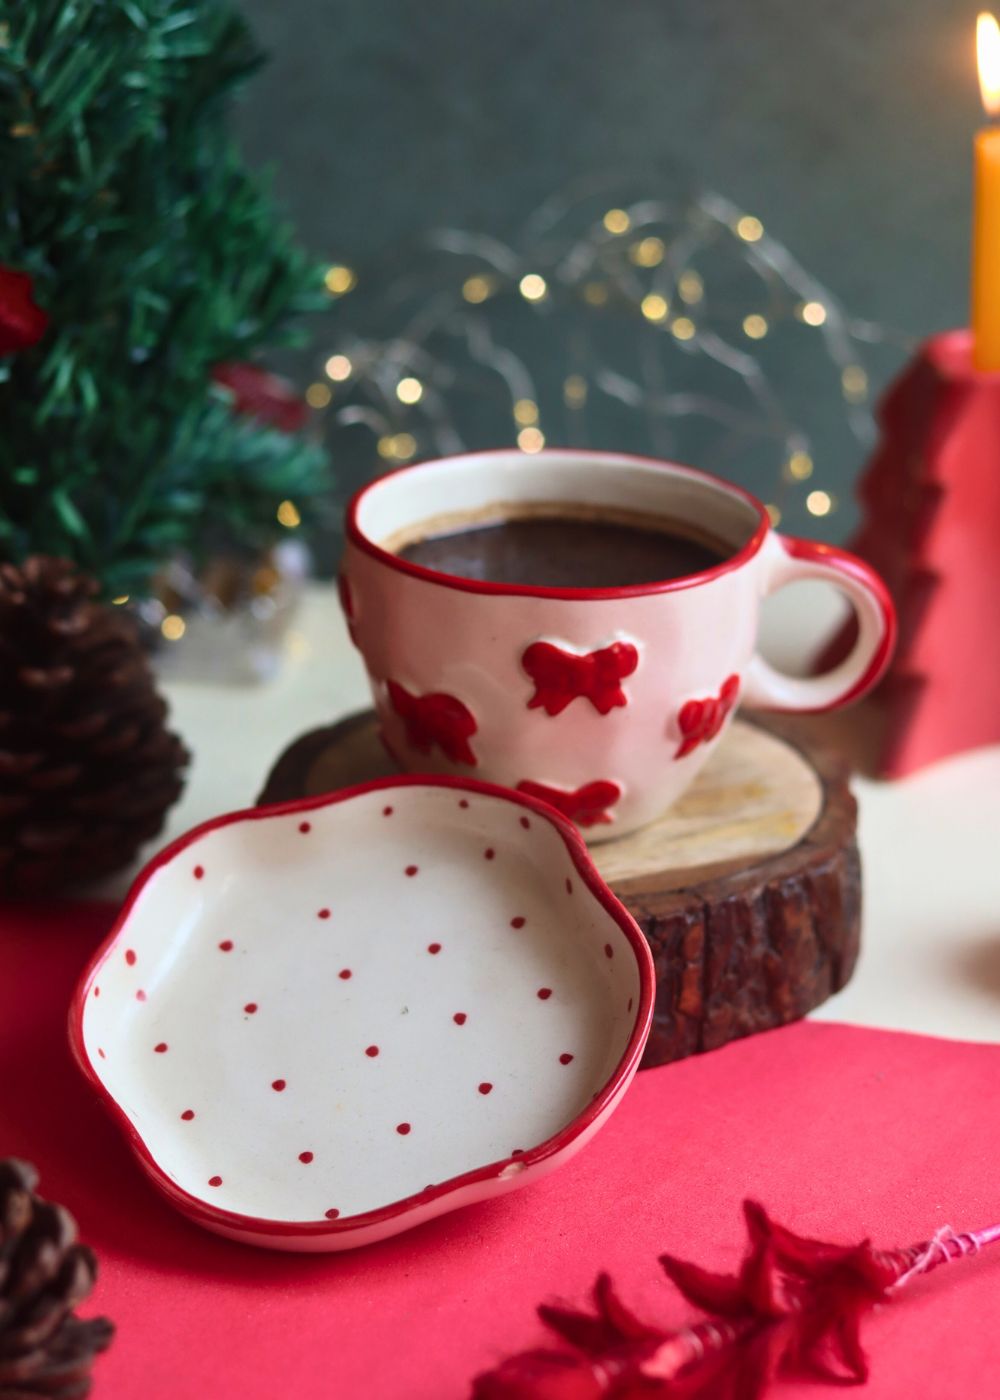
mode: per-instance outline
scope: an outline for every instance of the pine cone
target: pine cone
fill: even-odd
[[[90,1393],[93,1357],[108,1347],[114,1328],[106,1318],[80,1320],[71,1311],[90,1294],[96,1275],[96,1260],[91,1249],[76,1242],[76,1222],[64,1208],[34,1196],[37,1174],[31,1165],[13,1158],[0,1162],[0,1400],[36,1400],[39,1396],[75,1400]]]
[[[22,567],[0,564],[0,893],[48,893],[80,881],[99,878],[130,863],[141,845],[160,831],[166,811],[181,793],[188,755],[177,737],[165,729],[166,705],[159,695],[130,617],[96,601],[97,585],[67,560],[32,557]]]

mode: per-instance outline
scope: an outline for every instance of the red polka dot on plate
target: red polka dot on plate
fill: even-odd
[[[567,894],[571,895],[573,892],[573,885],[571,880],[567,877],[565,881],[565,887]]]
[[[107,1058],[105,1052],[102,1048],[98,1048],[97,1054],[102,1060]]]
[[[307,834],[311,831],[311,823],[307,821],[301,821],[298,828],[300,833]]]
[[[460,799],[458,804],[460,808],[465,809],[469,808],[469,803],[467,799],[463,798]]]
[[[387,817],[392,815],[394,808],[390,805],[388,805],[383,808],[382,813],[383,816]]]
[[[511,1157],[517,1157],[524,1154],[524,1149],[516,1148],[511,1151],[510,1154]]]
[[[525,829],[530,829],[531,824],[529,819],[525,816],[520,816],[520,825]]]
[[[234,945],[232,939],[226,939],[219,942],[218,949],[224,952],[228,952],[232,950]]]
[[[325,1219],[334,1220],[338,1218],[340,1214],[339,1210],[335,1208],[330,1208],[325,1213]]]
[[[478,1092],[482,1095],[487,1095],[492,1092],[493,1087],[492,1083],[484,1081],[478,1085]]]
[[[631,1012],[633,1005],[633,998],[630,997],[627,1006],[627,1011]]]
[[[542,1000],[546,1000],[550,998],[552,994],[552,989],[547,987],[538,988],[537,995],[538,999]]]
[[[483,852],[485,860],[493,860],[495,857],[495,850],[491,847],[487,847]]]
[[[256,1013],[258,1009],[258,1004],[254,1002],[250,1002],[245,1005],[243,1009],[246,1014],[251,1015]]]
[[[429,944],[427,950],[429,954],[434,955],[438,954],[441,950],[442,946],[438,941],[433,943]]]
[[[314,1154],[310,1151],[302,1151],[297,1158],[304,1164],[308,1164],[312,1162],[314,1158]]]
[[[127,949],[125,952],[125,961],[129,966],[133,966],[136,962],[136,955],[135,951],[131,949]]]
[[[275,1079],[271,1085],[272,1089],[277,1092],[282,1092],[286,1087],[286,1080],[282,1079]]]
[[[524,916],[515,916],[510,921],[510,926],[514,929],[521,929],[525,924],[526,920]]]
[[[100,996],[100,986],[95,986],[93,990],[93,994],[95,998]]]
[[[317,917],[322,920],[330,919],[331,915],[331,912],[329,908],[323,907],[317,913]]]
[[[168,1046],[166,1042],[161,1042],[154,1046],[155,1053],[161,1054],[167,1052]]]
[[[604,944],[604,951],[606,958],[611,959],[614,955],[612,945],[608,944]]]
[[[405,868],[405,876],[413,878],[418,872],[418,866],[414,865],[410,865]]]
[[[147,996],[146,992],[142,989],[138,989],[135,994],[136,1000],[140,1002],[144,1002],[147,1000]]]
[[[574,1054],[567,1052],[565,1052],[559,1055],[559,1061],[563,1066],[570,1064],[574,1058]]]
[[[460,1026],[465,1024],[467,1018],[467,1014],[463,1012],[458,1012],[453,1015],[453,1022]]]
[[[222,1185],[222,1177],[217,1175],[208,1179],[208,1185],[214,1187],[218,1187]]]
[[[378,1045],[372,1044],[367,1047],[365,1051],[366,1056],[373,1058],[378,1056],[380,1052]]]
[[[190,1121],[194,1119],[196,1113],[191,1109],[187,1109],[180,1114],[180,1118],[184,1121]]]
[[[405,1136],[409,1134],[411,1130],[411,1125],[407,1122],[401,1122],[396,1127],[396,1132],[400,1135]]]
[[[204,877],[205,872],[204,867],[200,865],[196,865],[193,870],[193,875],[195,879],[200,880]]]
[[[349,980],[352,976],[352,972],[350,968],[345,968],[340,971],[338,975],[341,980]]]

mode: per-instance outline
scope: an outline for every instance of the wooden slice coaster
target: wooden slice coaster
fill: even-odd
[[[662,1064],[801,1017],[846,984],[854,968],[859,948],[861,880],[856,838],[856,809],[842,761],[783,733],[779,723],[735,721],[693,786],[664,817],[637,833],[591,848],[599,870],[645,931],[654,955],[658,984],[654,1023],[643,1066]],[[278,759],[258,800],[261,805],[317,794],[396,772],[379,739],[374,715],[370,710],[300,737]]]

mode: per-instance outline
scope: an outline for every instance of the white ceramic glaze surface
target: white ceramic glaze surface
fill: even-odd
[[[710,755],[740,701],[777,709],[817,711],[853,700],[875,683],[889,660],[894,632],[893,608],[878,578],[862,562],[831,547],[775,535],[759,502],[733,486],[688,468],[607,454],[554,451],[530,456],[515,451],[480,454],[418,465],[383,477],[356,495],[350,508],[340,592],[354,640],[364,658],[385,741],[400,765],[410,770],[473,774],[547,799],[597,841],[623,834],[656,819],[689,785]],[[394,555],[381,544],[422,521],[472,511],[502,513],[503,503],[569,505],[656,515],[708,531],[728,544],[732,554],[712,570],[673,581],[620,588],[563,590],[468,581],[422,568]],[[781,675],[755,654],[761,602],[769,592],[808,577],[832,582],[848,596],[857,614],[860,635],[852,653],[827,675],[804,680]]]
[[[650,955],[635,924],[598,878],[576,833],[539,806],[478,785],[402,779],[287,807],[223,817],[175,843],[140,878],[121,918],[80,985],[71,1023],[74,1048],[83,1067],[120,1111],[141,1162],[174,1203],[202,1224],[236,1238],[288,1249],[340,1249],[386,1236],[456,1206],[514,1187],[550,1170],[588,1138],[614,1108],[634,1072],[650,1023],[653,982]]]

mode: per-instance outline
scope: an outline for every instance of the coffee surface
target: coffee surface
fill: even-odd
[[[601,520],[534,517],[508,520],[426,537],[401,547],[399,557],[427,568],[464,578],[497,583],[572,589],[625,587],[672,580],[712,568],[731,555],[730,549],[689,538],[665,521],[662,527],[622,524]]]

